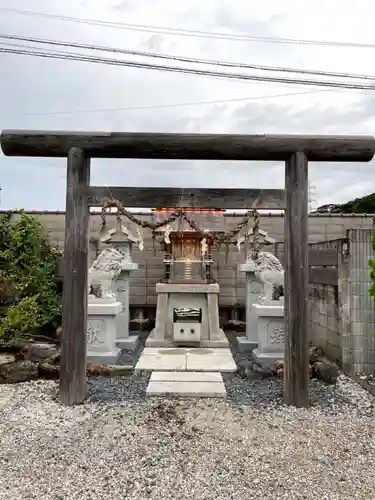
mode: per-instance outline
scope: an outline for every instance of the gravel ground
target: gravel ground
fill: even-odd
[[[375,499],[375,483],[374,398],[362,388],[345,377],[341,377],[335,390],[315,381],[311,383],[312,408],[297,410],[280,404],[281,384],[277,381],[257,380],[247,381],[233,375],[225,377],[229,395],[228,401],[214,400],[144,400],[147,376],[115,379],[89,379],[89,402],[73,408],[62,407],[56,400],[57,386],[53,381],[40,381],[24,384],[0,386],[0,499],[14,500],[129,499],[181,500],[302,499]]]
[[[282,405],[282,381],[270,379],[262,379],[256,374],[249,379],[242,379],[236,374],[223,374],[228,395],[227,400],[147,400],[145,394],[150,374],[111,379],[98,377],[87,380],[89,396],[86,404],[73,408],[61,407],[57,400],[57,385],[52,380],[13,385],[0,385],[0,500],[78,500],[167,499],[180,500],[305,499],[309,500],[366,499],[375,498],[375,442],[373,435],[375,398],[347,377],[341,376],[336,388],[327,386],[318,380],[310,380],[310,408],[297,410]],[[141,344],[135,352],[123,350],[120,363],[135,365],[148,333],[141,332]],[[232,344],[232,352],[237,363],[248,360],[249,354],[238,353],[233,342],[235,334],[228,332],[228,337]]]

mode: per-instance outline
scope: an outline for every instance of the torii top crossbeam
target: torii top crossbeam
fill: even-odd
[[[371,136],[319,136],[297,135],[236,135],[220,134],[134,133],[47,131],[13,130],[4,130],[1,134],[0,140],[3,153],[8,156],[66,157],[70,149],[74,147],[82,149],[89,158],[119,158],[200,160],[287,161],[295,152],[304,152],[308,161],[349,161],[366,162],[371,160],[375,152],[375,138]]]

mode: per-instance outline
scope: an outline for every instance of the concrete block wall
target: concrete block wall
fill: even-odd
[[[371,283],[368,261],[374,257],[374,252],[372,248],[372,233],[371,229],[365,230],[352,229],[348,231],[348,235],[350,242],[349,289],[350,325],[350,341],[349,345],[352,364],[354,372],[371,374],[375,374],[375,314],[373,298],[369,296],[368,290]]]
[[[338,280],[334,285],[330,284],[324,283],[324,274],[321,274],[323,283],[317,282],[309,282],[308,313],[309,329],[308,333],[310,342],[314,345],[322,348],[329,358],[336,362],[341,366],[343,361],[342,352],[342,338],[340,312],[340,300],[346,300],[342,297],[339,297],[338,290]],[[333,239],[335,240],[317,242],[309,244],[309,251],[319,251],[323,257],[325,252],[334,250],[337,255],[337,261],[335,267],[341,266],[341,260],[339,257],[343,248],[343,243],[347,239]],[[274,247],[274,253],[284,264],[284,242],[277,242]],[[325,268],[319,264],[319,267]],[[322,259],[322,263],[326,262]]]
[[[323,348],[329,357],[340,364],[347,373],[375,374],[375,311],[373,298],[369,296],[368,290],[371,284],[370,271],[368,261],[375,257],[372,247],[372,228],[350,229],[345,232],[348,238],[311,244],[310,248],[317,248],[322,250],[338,245],[338,280],[337,285],[314,283],[309,283],[309,336],[313,344]],[[283,261],[283,243],[277,243],[275,247],[275,254]]]
[[[132,276],[130,295],[130,303],[133,305],[156,306],[156,300],[155,285],[163,275],[163,253],[157,243],[155,253],[150,231],[143,230],[145,247],[142,252],[134,247],[133,260],[138,263],[139,268]],[[238,265],[244,261],[244,252],[232,246],[227,257],[224,246],[220,251],[216,249],[213,256],[215,261],[213,268],[214,275],[218,280],[221,290],[219,299],[221,307],[245,307],[245,275],[238,271]],[[309,237],[310,243],[344,237],[348,229],[371,229],[373,217],[369,215],[341,215],[317,214],[309,216]],[[49,238],[63,248],[64,244],[65,218],[65,212],[30,212],[39,217]],[[284,216],[277,214],[261,214],[260,227],[277,241],[284,242]],[[90,237],[94,239],[100,235],[101,223],[101,214],[96,212],[90,215],[89,230]],[[226,214],[224,220],[228,229],[236,225],[242,218],[244,214]],[[96,248],[94,243],[90,244],[90,261],[94,259],[99,248]],[[114,214],[107,217],[108,227],[114,227],[116,223]],[[137,214],[137,217],[149,220],[155,217],[149,213]]]
[[[343,272],[339,274],[338,286],[310,282],[309,309],[310,338],[315,345],[320,345],[332,359],[344,364],[347,370],[360,373],[375,373],[375,313],[373,299],[367,294],[370,283],[368,260],[374,256],[371,244],[373,221],[373,215],[309,215],[309,243],[320,242],[316,247],[323,249],[338,243],[328,241],[347,237],[349,241],[349,254],[346,271],[344,262],[338,264]],[[163,252],[157,242],[155,252],[150,232],[144,230],[145,247],[142,252],[134,247],[133,258],[139,265],[139,269],[132,274],[130,300],[132,308],[150,308],[148,315],[153,316],[156,303],[156,294],[155,285],[163,275]],[[236,316],[239,310],[244,312],[245,304],[245,275],[238,271],[238,265],[244,261],[244,253],[233,246],[226,257],[225,248],[215,250],[213,272],[220,285],[221,291],[219,299],[221,308],[231,311]],[[49,238],[63,248],[64,242],[64,212],[34,212],[40,219]],[[283,262],[284,216],[262,213],[260,227],[279,242],[272,249]],[[99,236],[101,227],[101,214],[93,213],[90,217],[89,236],[94,239]],[[227,228],[233,227],[243,216],[242,215],[225,215]],[[100,248],[91,243],[90,258],[92,262]],[[116,221],[114,216],[108,216],[108,227],[115,227]],[[139,214],[139,218],[150,219],[150,214]]]
[[[334,267],[338,270],[336,283],[332,284],[313,282],[309,282],[309,333],[312,344],[322,348],[328,357],[342,366],[343,362],[342,350],[343,348],[342,338],[341,309],[341,302],[348,302],[348,297],[343,295],[339,296],[339,281],[349,263],[343,261],[342,256],[347,244],[347,240],[343,238],[313,243],[308,246],[312,250],[318,250],[323,259],[318,263],[326,263],[323,258],[325,250],[329,252],[334,251],[337,257]],[[324,269],[327,266],[320,266]]]
[[[342,346],[341,339],[337,291],[337,287],[331,285],[319,284],[314,283],[309,285],[309,300],[308,304],[309,310],[309,333],[312,344],[316,346],[321,347],[330,359],[336,362],[341,366],[342,364]]]
[[[347,229],[371,229],[373,222],[373,215],[361,214],[345,215],[315,214],[310,214],[309,219],[309,238],[310,242],[329,240],[346,236]],[[29,212],[38,216],[52,239],[62,244],[64,243],[65,216],[65,212]],[[260,224],[261,228],[278,241],[284,241],[284,218],[281,214],[261,214],[261,220]],[[90,217],[90,236],[96,236],[100,230],[101,220],[99,213],[92,213]],[[229,214],[224,217],[228,228],[233,227],[244,216],[241,214]],[[153,217],[149,214],[136,215],[141,218],[150,219]],[[112,221],[114,225],[115,216],[109,216],[107,220]],[[17,217],[16,213],[13,217]]]

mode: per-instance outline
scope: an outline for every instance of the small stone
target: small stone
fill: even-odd
[[[108,376],[109,374],[108,366],[97,364],[91,363],[87,363],[86,369],[86,373],[88,377],[93,376]]]
[[[246,322],[239,320],[229,320],[227,325],[229,329],[240,332],[242,332],[246,331]]]
[[[311,346],[309,349],[309,359],[310,363],[313,363],[317,361],[324,356],[324,353],[322,349],[318,347],[314,346]]]
[[[240,361],[239,360],[237,367],[237,371],[239,374],[241,378],[245,378],[249,376],[252,371],[252,367],[253,363],[251,360],[247,360],[245,359]]]
[[[58,355],[58,351],[55,345],[45,343],[29,343],[22,351],[25,360],[34,361],[42,361],[51,358]]]
[[[0,341],[0,353],[9,354],[13,354],[19,359],[24,359],[22,354],[21,353],[30,342],[29,340],[15,339],[8,342],[6,342]]]
[[[269,367],[267,366],[263,366],[256,362],[253,362],[252,365],[252,370],[260,375],[264,377],[272,377],[274,374],[273,370]]]
[[[284,361],[282,360],[276,360],[273,367],[274,371],[276,372],[281,369],[283,370],[284,368]]]
[[[282,360],[277,360],[272,367],[272,371],[273,371],[277,378],[283,379],[284,377],[284,369],[285,371],[284,365],[284,361]],[[313,367],[310,363],[309,365],[309,378],[311,379],[313,376]]]
[[[39,376],[46,379],[58,379],[60,374],[60,369],[59,365],[51,364],[53,363],[43,362],[45,363],[40,363],[38,368],[39,370]]]
[[[48,359],[47,361],[50,363],[55,364],[59,364],[60,362],[60,358],[61,354],[59,350],[58,352],[49,358]]]
[[[133,371],[133,366],[131,365],[107,365],[106,368],[108,372],[108,376],[113,377],[128,376],[132,375]]]
[[[314,363],[313,368],[314,375],[321,380],[329,384],[336,384],[339,375],[339,371],[338,367],[334,364],[328,361],[318,361]]]
[[[38,368],[36,364],[31,361],[25,360],[23,361],[19,361],[11,362],[6,364],[0,365],[0,383],[15,383],[24,382],[37,379],[38,377]]]
[[[5,365],[10,363],[14,363],[16,360],[15,356],[12,354],[8,354],[4,353],[6,354],[0,354],[0,370],[2,365]]]
[[[148,318],[135,318],[129,321],[132,330],[135,329],[143,330],[144,329],[150,327],[151,323],[151,320]]]

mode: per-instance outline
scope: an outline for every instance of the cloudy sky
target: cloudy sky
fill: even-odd
[[[347,90],[328,90],[316,87],[228,80],[115,66],[46,59],[10,54],[0,54],[0,129],[19,128],[23,129],[172,132],[243,133],[375,134],[375,91]],[[240,0],[191,0],[182,3],[168,0],[0,0],[0,34],[9,34],[206,59],[272,66],[375,75],[375,48],[306,44],[270,43],[237,39],[231,35],[363,43],[375,45],[375,4],[368,0],[342,1],[338,10],[337,2],[322,0],[263,0],[259,3]],[[283,165],[269,163],[200,162],[97,160],[92,162],[92,185],[283,188]],[[63,159],[15,158],[5,157],[0,153],[1,209],[18,208],[50,210],[65,209],[65,163]],[[375,191],[374,162],[367,164],[310,164],[310,179],[315,188],[314,205],[345,201]],[[128,24],[199,31],[203,36],[181,35],[130,29]],[[7,11],[7,9],[19,9],[37,13],[116,23],[110,27],[90,22],[77,22]],[[134,57],[90,51],[90,55],[136,60]],[[208,33],[229,33],[227,37],[215,37]],[[300,75],[304,79],[319,78]]]

